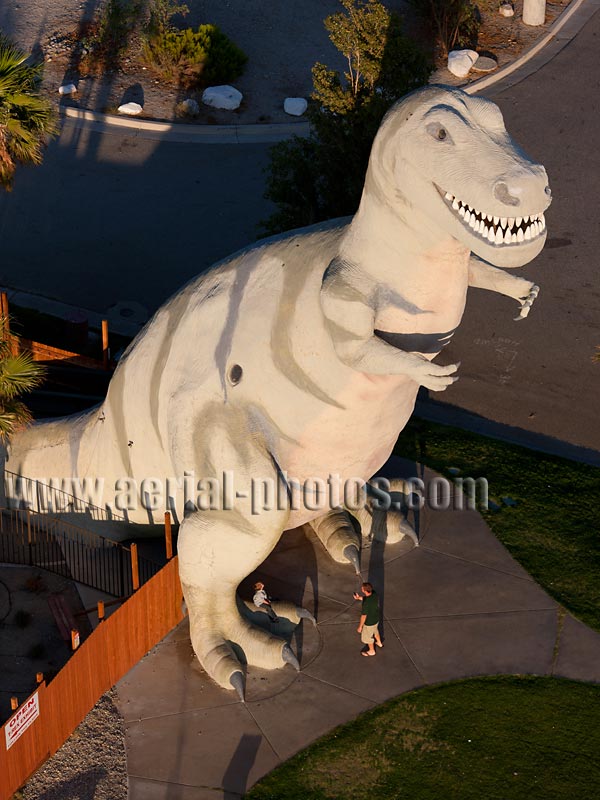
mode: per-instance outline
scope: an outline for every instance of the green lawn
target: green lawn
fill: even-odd
[[[490,498],[500,505],[500,510],[484,512],[485,518],[496,536],[539,583],[562,605],[580,619],[600,631],[600,469],[518,447],[456,429],[413,419],[399,438],[395,451],[398,456],[415,459],[450,477],[449,468],[458,468],[465,477],[484,477],[488,480]],[[501,498],[509,496],[518,502],[516,507],[503,506]]]
[[[449,800],[598,800],[600,790],[600,686],[549,678],[501,678],[469,680],[418,690],[391,701],[337,729],[269,774],[246,795],[247,800]]]

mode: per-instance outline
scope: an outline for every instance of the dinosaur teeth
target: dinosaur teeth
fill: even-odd
[[[488,242],[496,246],[519,244],[530,241],[541,235],[546,230],[546,224],[543,212],[522,217],[503,217],[480,211],[451,193],[440,190],[440,193],[463,223]]]

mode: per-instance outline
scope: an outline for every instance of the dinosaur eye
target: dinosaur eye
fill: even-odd
[[[440,127],[437,133],[437,139],[442,141],[446,139],[447,135],[447,133],[445,129]]]

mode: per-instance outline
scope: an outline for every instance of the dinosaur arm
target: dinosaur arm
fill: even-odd
[[[421,355],[396,348],[375,335],[375,311],[369,304],[356,298],[347,299],[322,291],[322,306],[327,326],[337,355],[342,362],[356,371],[378,375],[405,375],[432,390],[442,390],[458,379],[452,375],[457,370],[458,364],[443,366],[433,363]]]
[[[520,310],[516,320],[524,318],[528,315],[530,309],[539,292],[539,287],[527,279],[515,276],[503,270],[490,265],[472,254],[469,264],[469,286],[484,289],[502,294],[516,300],[520,303]]]

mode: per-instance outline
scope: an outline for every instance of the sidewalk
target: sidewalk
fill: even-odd
[[[351,600],[358,583],[352,569],[332,562],[314,535],[302,528],[287,533],[255,575],[264,578],[273,594],[303,604],[317,616],[318,627],[303,623],[290,643],[302,665],[298,674],[289,666],[275,672],[249,669],[246,704],[239,703],[235,693],[220,689],[206,676],[192,653],[187,619],[137,665],[117,686],[119,708],[125,718],[130,800],[210,800],[238,798],[267,772],[327,732],[390,698],[420,686],[477,675],[506,674],[553,675],[600,682],[600,636],[568,615],[563,621],[558,606],[507,553],[476,511],[422,511],[419,522],[421,545],[417,550],[408,542],[385,546],[378,544],[363,552],[363,577],[373,582],[383,601],[385,647],[373,660],[360,657],[361,644],[356,629],[360,607]],[[239,587],[242,597],[250,597],[253,574]]]

